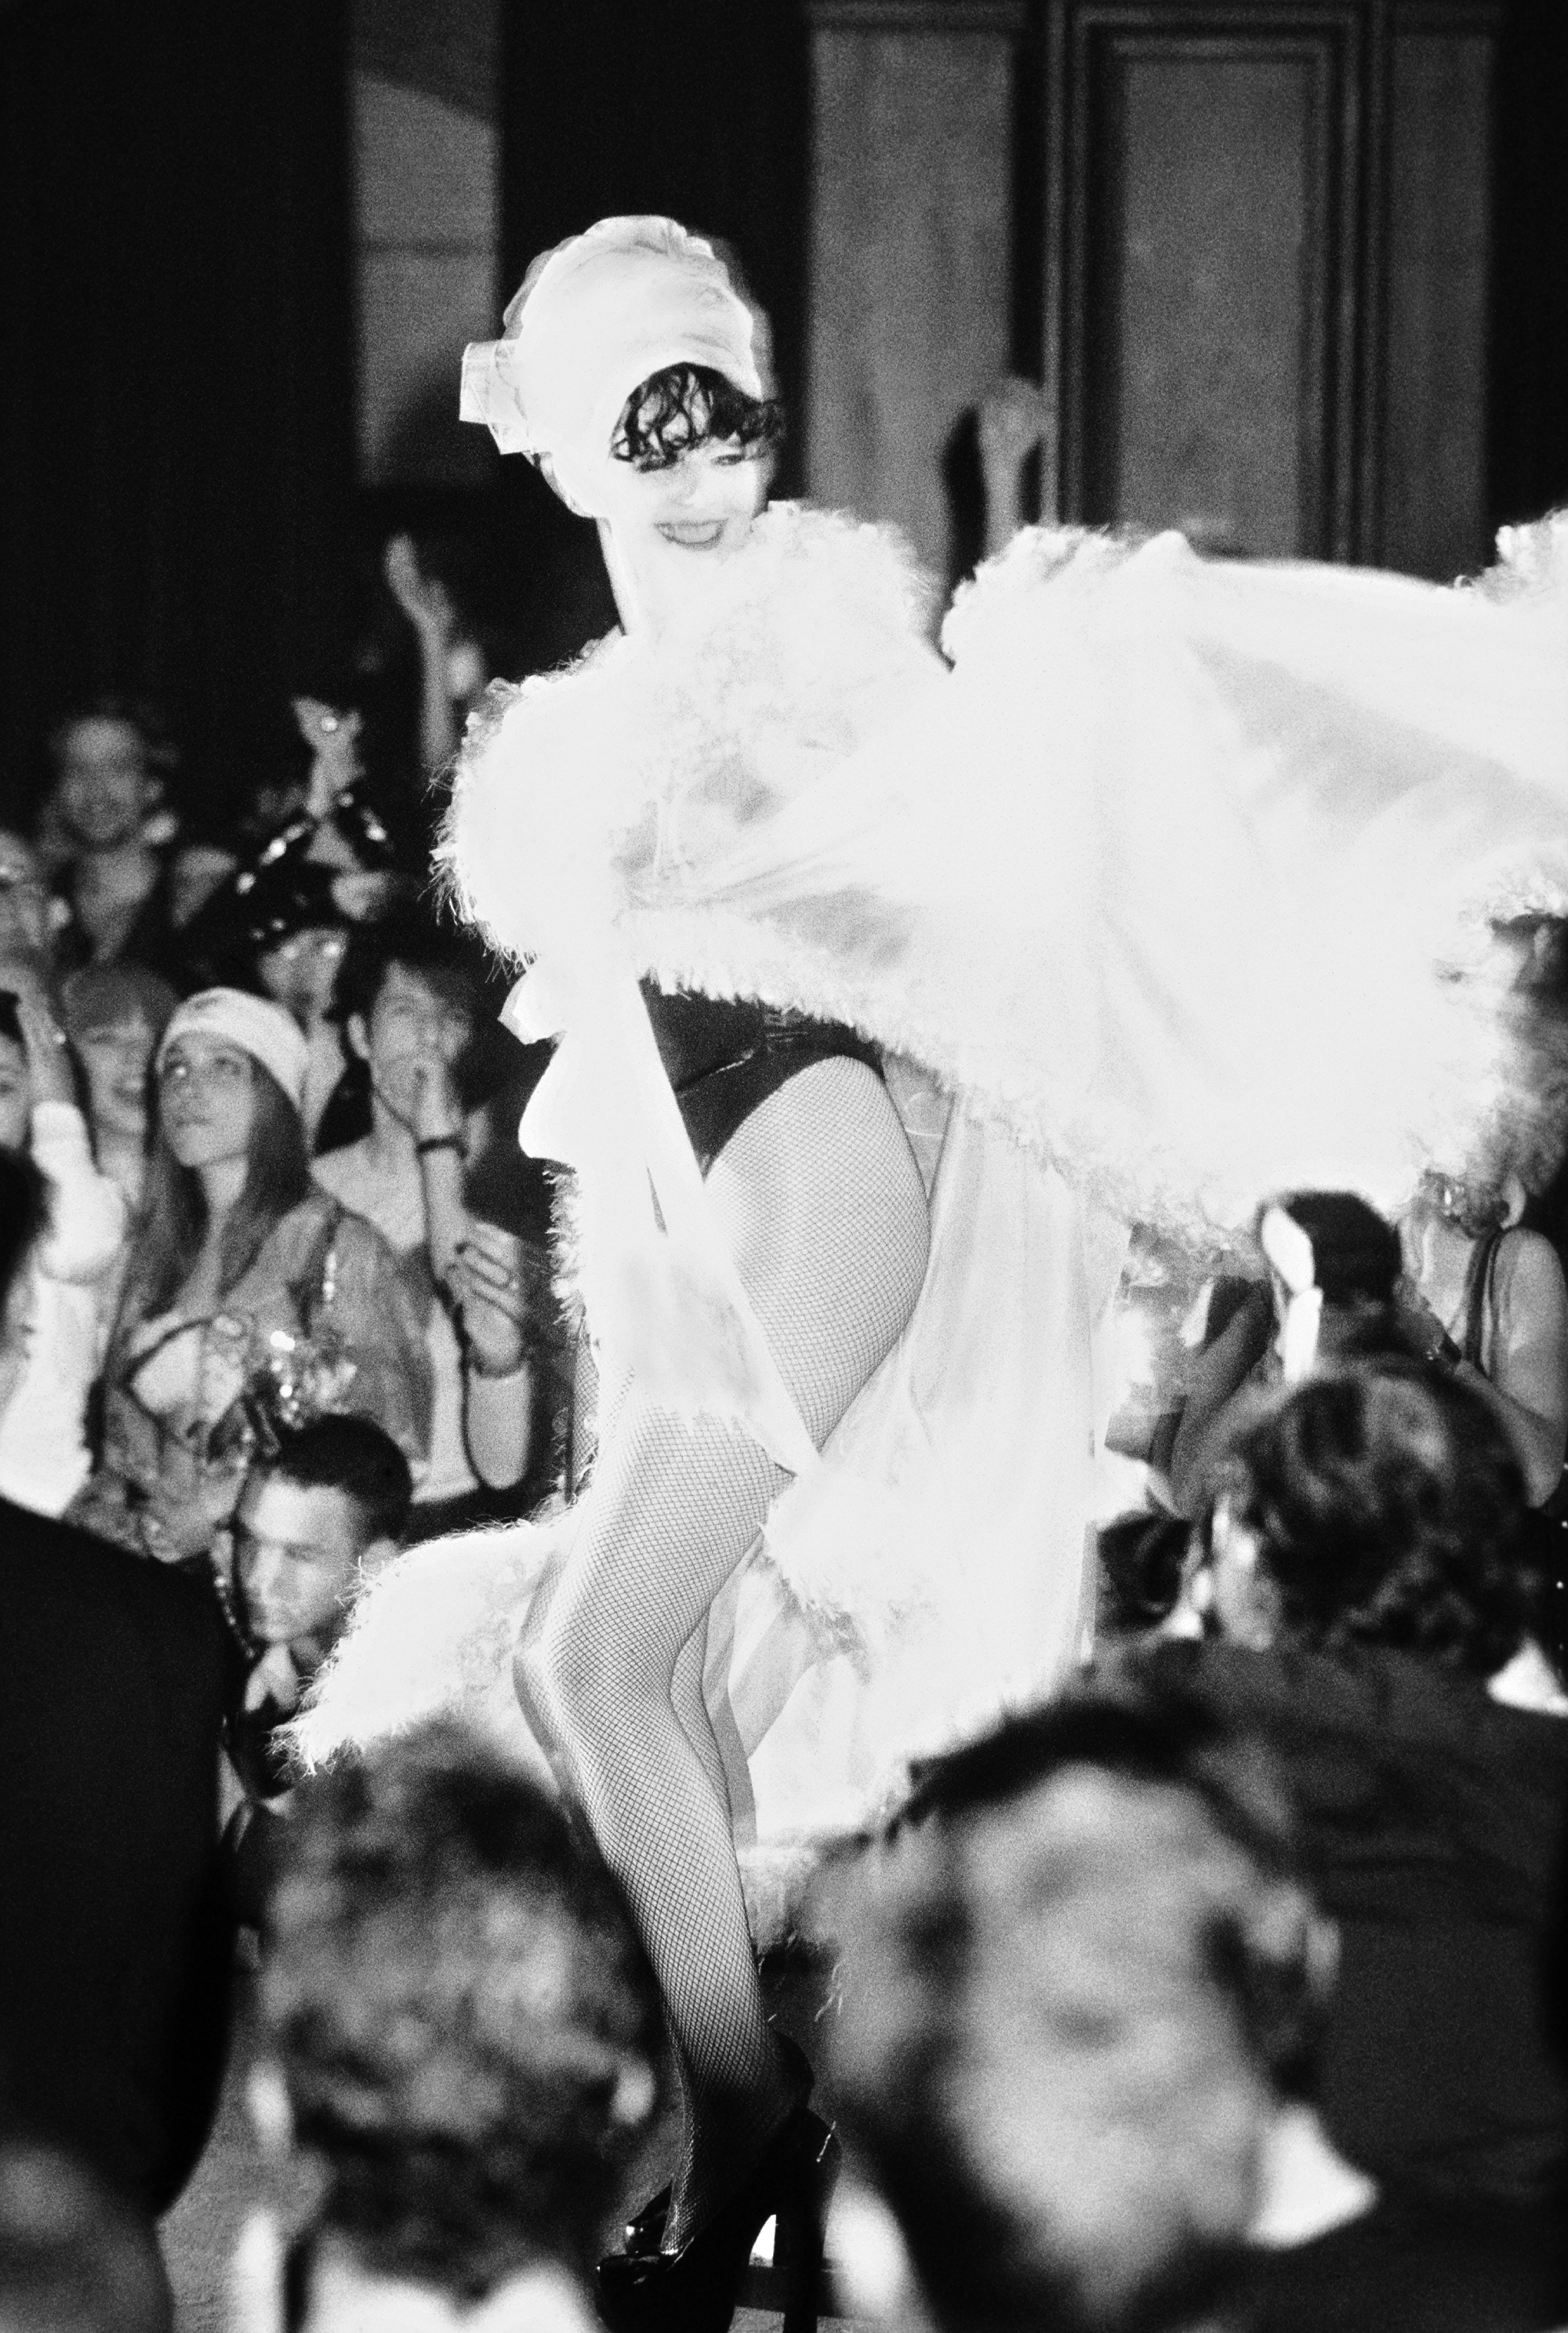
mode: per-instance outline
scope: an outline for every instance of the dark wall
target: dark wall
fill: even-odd
[[[736,247],[755,293],[773,320],[785,395],[798,393],[804,305],[808,116],[806,34],[802,0],[667,0],[636,8],[620,0],[514,0],[503,21],[503,249],[507,284],[515,285],[534,254],[607,213],[659,211],[727,238]]]
[[[739,254],[752,289],[772,321],[780,381],[789,410],[800,414],[803,362],[809,134],[805,13],[800,0],[662,0],[636,7],[618,0],[509,0],[503,15],[502,256],[508,297],[535,254],[610,213],[659,212],[728,239]],[[510,524],[533,548],[538,579],[530,621],[531,655],[545,660],[610,620],[592,529],[563,515],[526,463],[515,459],[500,466]],[[778,484],[787,493],[799,485],[799,431],[786,447]]]
[[[1490,382],[1490,500],[1497,523],[1527,518],[1568,500],[1568,8],[1562,0],[1510,0],[1504,21],[1497,91],[1496,213]]]
[[[353,496],[343,6],[333,0],[13,0],[0,10],[0,313],[6,340],[0,398],[0,775],[9,815],[24,814],[41,736],[54,715],[85,692],[113,688],[155,696],[182,744],[192,789],[226,793],[244,784],[289,692],[332,669],[346,646],[345,562]]]

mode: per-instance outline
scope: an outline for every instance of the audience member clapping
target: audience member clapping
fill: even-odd
[[[890,1844],[831,1873],[822,1890],[825,1920],[840,1946],[841,2011],[830,2031],[830,2088],[857,2158],[892,2214],[916,2286],[904,2309],[949,2333],[1051,2326],[1058,2333],[1335,2333],[1348,2326],[1541,2328],[1554,2321],[1538,2282],[1492,2229],[1371,2180],[1336,2147],[1313,2103],[1315,2048],[1334,1967],[1333,1935],[1312,1901],[1280,1773],[1259,1741],[1148,1667],[1131,1664],[932,1765]],[[851,2242],[865,2205],[841,2222]]]
[[[167,1026],[157,1052],[158,1125],[143,1219],[110,1348],[104,1384],[103,1456],[76,1511],[85,1526],[169,1560],[204,1554],[234,1508],[262,1415],[294,1420],[323,1409],[346,1408],[374,1416],[417,1462],[428,1450],[430,1387],[424,1344],[390,1253],[370,1224],[350,1215],[312,1184],[299,1107],[305,1070],[305,1042],[289,1015],[265,1000],[220,987],[186,1002]]]
[[[647,2132],[656,2102],[660,2038],[657,1996],[623,1907],[602,1867],[583,1858],[557,1805],[455,1728],[415,1733],[367,1764],[342,1767],[302,1791],[287,1869],[274,1898],[264,1982],[266,2015],[299,2145],[318,2161],[325,2191],[316,2221],[293,2247],[303,2333],[343,2333],[409,2323],[588,2333],[585,2275],[604,2238],[629,2158]],[[247,2325],[268,2322],[254,2290],[245,2297]]]
[[[19,1279],[5,1325],[6,1370],[0,1398],[0,1491],[42,1513],[60,1514],[81,1489],[91,1468],[85,1432],[88,1399],[100,1368],[105,1291],[119,1262],[125,1235],[126,1206],[120,1190],[95,1167],[74,1086],[64,1032],[55,1021],[43,983],[29,967],[14,963],[4,975],[18,985],[0,991],[0,1150],[29,1155],[42,1176],[42,1192],[28,1265]]]
[[[374,1224],[393,1249],[424,1319],[435,1390],[430,1464],[417,1498],[415,1538],[428,1537],[480,1518],[486,1512],[479,1485],[505,1490],[521,1481],[528,1461],[534,1395],[528,1352],[523,1247],[516,1234],[483,1219],[467,1203],[466,1161],[486,1138],[483,1115],[465,1109],[461,1077],[478,1022],[481,999],[472,975],[439,928],[408,910],[353,934],[338,979],[335,1009],[351,1051],[368,1077],[371,1125],[366,1137],[318,1157],[313,1172],[323,1187]]]

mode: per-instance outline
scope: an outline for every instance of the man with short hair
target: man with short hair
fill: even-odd
[[[231,1814],[226,1831],[238,1917],[259,1925],[274,1845],[269,1824],[254,1818],[284,1814],[293,1778],[281,1734],[346,1624],[361,1576],[398,1551],[407,1525],[412,1489],[408,1462],[396,1444],[372,1420],[330,1414],[279,1436],[275,1450],[252,1466],[231,1527],[213,1551],[214,1576],[231,1637],[230,1686],[224,1740],[243,1800]]]
[[[656,2131],[664,2049],[658,1992],[621,1896],[602,1862],[582,1848],[557,1796],[466,1727],[429,1723],[315,1778],[302,1797],[276,1899],[263,1989],[264,2024],[297,2145],[311,2156],[320,2203],[282,2264],[277,2231],[254,2222],[236,2290],[248,2325],[288,2322],[315,2333],[376,2328],[510,2327],[595,2333],[585,2282],[624,2180]]]
[[[1333,1937],[1305,1889],[1284,1784],[1263,1746],[1146,1663],[1130,1662],[929,1766],[892,1840],[867,1862],[829,1876],[825,1905],[839,1952],[843,2008],[832,2039],[832,2094],[848,2136],[896,2219],[925,2307],[940,2333],[1336,2333],[1341,2326],[1399,2326],[1406,2333],[1518,2333],[1558,2321],[1505,2232],[1385,2189],[1333,2149],[1313,2104],[1313,2048],[1332,1977]]]

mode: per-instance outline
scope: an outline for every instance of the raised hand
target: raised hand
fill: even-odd
[[[14,995],[17,1023],[26,1053],[31,1093],[34,1105],[47,1101],[75,1102],[77,1096],[72,1071],[66,1037],[56,1018],[46,983],[35,965],[14,958],[0,967],[0,987]]]
[[[977,418],[979,454],[987,504],[987,551],[999,551],[1024,521],[1022,474],[1025,461],[1037,446],[1044,448],[1042,485],[1043,520],[1053,521],[1055,514],[1055,415],[1052,405],[1042,388],[1019,377],[1005,374],[996,381],[980,404]]]
[[[363,723],[358,711],[341,712],[323,701],[302,696],[291,701],[295,722],[313,757],[306,800],[309,816],[318,821],[327,817],[340,796],[362,773],[358,744]]]
[[[1017,376],[1004,375],[993,384],[977,410],[981,462],[987,479],[1015,475],[1033,449],[1054,432],[1053,416],[1042,388]]]
[[[467,1234],[459,1245],[450,1283],[469,1351],[483,1375],[496,1376],[513,1375],[522,1367],[526,1352],[527,1303],[524,1277],[522,1243],[518,1238],[482,1220],[471,1219]]]
[[[438,1053],[432,1052],[422,1055],[413,1065],[409,1081],[412,1108],[409,1122],[417,1143],[462,1141],[465,1130],[464,1114],[448,1063]]]
[[[455,627],[455,610],[444,582],[421,570],[412,538],[404,533],[390,539],[383,558],[383,575],[399,608],[417,630],[449,638]]]

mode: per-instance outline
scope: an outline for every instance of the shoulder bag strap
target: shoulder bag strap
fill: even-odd
[[[1491,1309],[1496,1256],[1505,1233],[1496,1227],[1486,1234],[1473,1251],[1467,1272],[1467,1303],[1465,1329],[1461,1349],[1464,1359],[1481,1370],[1486,1324]]]

